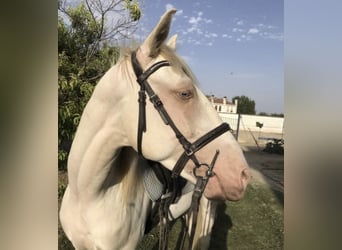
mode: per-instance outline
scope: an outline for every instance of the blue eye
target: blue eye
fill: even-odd
[[[187,100],[193,97],[193,92],[190,90],[185,90],[187,91],[183,91],[179,92],[179,95],[181,99],[186,100]]]

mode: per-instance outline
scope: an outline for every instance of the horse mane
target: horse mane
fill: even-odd
[[[116,161],[117,166],[126,168],[121,180],[120,185],[120,191],[122,203],[123,206],[127,206],[136,199],[137,195],[144,191],[142,179],[143,173],[143,166],[141,166],[138,155],[133,148],[129,147],[122,148]]]

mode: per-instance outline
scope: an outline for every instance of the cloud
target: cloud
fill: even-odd
[[[188,24],[190,24],[190,27],[185,30],[189,33],[195,33],[200,35],[204,34],[203,28],[205,24],[209,24],[214,22],[213,21],[204,17],[203,16],[203,12],[199,11],[200,12],[197,12],[195,16],[192,16],[188,18]]]
[[[238,20],[236,24],[240,26],[241,26],[245,23],[244,22],[243,20],[239,20],[239,22]]]
[[[255,28],[250,28],[247,33],[250,34],[255,34],[259,33],[259,30]]]
[[[234,36],[236,41],[239,42],[245,41],[249,41],[253,39],[257,39],[257,35],[262,38],[267,39],[278,41],[283,41],[284,37],[283,32],[275,32],[280,28],[271,24],[259,23],[255,24],[251,24],[249,28],[247,29],[243,29],[238,25],[242,23],[243,23],[245,27],[247,26],[245,22],[241,20],[235,18],[234,22],[237,26],[233,28],[232,29],[231,31],[237,35],[232,35]],[[222,34],[222,37],[229,37],[227,36],[223,36]],[[239,35],[240,32],[240,37]]]
[[[188,21],[188,23],[195,25],[199,25],[197,24],[202,23],[209,24],[214,22],[212,21],[214,20],[203,17],[203,12],[201,11],[197,12],[194,12],[198,15],[194,16],[191,16]]]
[[[259,35],[264,38],[267,39],[275,40],[279,41],[283,41],[284,37],[283,33],[273,33],[265,32],[261,32]]]
[[[207,38],[217,38],[218,36],[218,34],[216,33],[211,33],[205,32],[204,36]]]
[[[275,33],[271,34],[268,34],[266,37],[266,38],[274,40],[283,41],[284,38],[283,33]]]
[[[232,31],[233,32],[244,32],[244,29],[237,28],[233,28]]]
[[[183,14],[183,10],[181,9],[182,10],[177,10],[176,15],[178,16]]]
[[[179,10],[175,7],[173,7],[175,6],[169,3],[168,2],[165,6],[166,11],[167,11],[171,9],[176,9],[177,11],[175,15],[178,16],[183,14],[183,10],[181,9]]]
[[[168,3],[167,3],[165,7],[167,12],[168,10],[172,9],[176,9],[175,8],[172,4]]]
[[[195,17],[191,16],[193,17],[190,17],[189,22],[188,20],[189,24],[198,25],[198,23],[203,19],[199,16]]]
[[[201,3],[200,2],[196,2],[192,5],[195,7],[197,7],[201,5]]]
[[[210,32],[210,27],[213,23],[213,20],[205,17],[205,13],[201,11],[193,11],[192,14],[188,16],[184,15],[182,16],[184,21],[183,25],[178,28],[176,32],[186,36],[185,41],[188,44],[206,46],[213,46],[215,40],[222,36],[220,33]],[[169,8],[173,5],[169,4],[167,5]]]

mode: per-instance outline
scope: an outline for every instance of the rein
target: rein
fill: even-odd
[[[160,230],[159,249],[163,250],[167,249],[168,228],[169,221],[168,216],[170,205],[175,202],[179,188],[178,186],[180,175],[186,164],[190,159],[195,165],[193,173],[196,178],[196,182],[191,205],[187,215],[192,216],[192,222],[190,236],[190,247],[191,249],[197,223],[197,217],[199,206],[199,202],[209,179],[214,175],[213,168],[219,154],[219,150],[217,150],[210,164],[199,162],[195,154],[199,150],[218,137],[231,129],[228,123],[223,123],[210,131],[192,143],[188,141],[185,137],[179,130],[165,109],[162,102],[158,96],[153,90],[147,80],[149,76],[162,67],[171,66],[169,62],[164,60],[154,64],[144,71],[137,59],[135,50],[131,55],[132,66],[136,76],[140,89],[138,94],[139,110],[139,114],[137,138],[137,142],[138,154],[143,158],[142,149],[142,145],[143,133],[146,132],[146,92],[149,97],[149,99],[159,113],[165,125],[170,126],[179,142],[182,146],[184,151],[176,163],[171,172],[171,179],[165,183],[166,188],[160,200],[159,215],[160,213]],[[204,176],[197,175],[197,170],[203,166],[208,168]],[[184,230],[183,240],[181,244],[183,249],[185,236]]]

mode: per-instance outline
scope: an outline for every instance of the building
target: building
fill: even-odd
[[[222,113],[237,113],[237,110],[238,100],[235,100],[234,103],[228,101],[226,96],[222,98],[218,98],[213,95],[209,96],[207,96],[210,101],[217,112]]]

